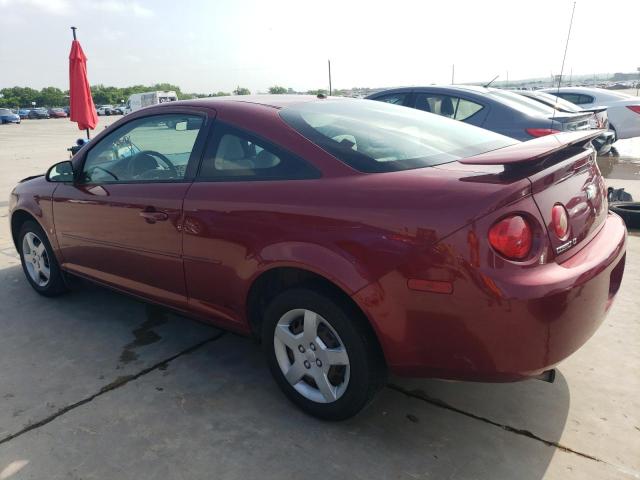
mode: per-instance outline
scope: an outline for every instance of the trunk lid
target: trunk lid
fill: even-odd
[[[596,162],[596,154],[589,142],[602,132],[591,130],[587,132],[576,132],[551,135],[476,156],[461,160],[459,163],[477,165],[504,165],[506,174],[525,176],[531,181],[533,198],[545,223],[550,243],[557,260],[561,262],[577,253],[599,230],[607,216],[606,188]],[[557,203],[564,206],[568,215],[569,230],[566,238],[558,238],[553,228],[552,209]]]

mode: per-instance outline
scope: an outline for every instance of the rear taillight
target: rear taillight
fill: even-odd
[[[560,133],[560,131],[555,129],[547,128],[528,128],[524,130],[530,135],[534,137],[540,137],[552,134]]]
[[[628,106],[626,107],[636,113],[640,114],[640,105],[634,105],[632,106]]]
[[[503,219],[493,225],[489,231],[489,242],[494,249],[508,259],[521,260],[525,258],[529,255],[532,244],[532,231],[530,225],[522,216],[514,215]]]
[[[556,235],[560,240],[564,240],[568,233],[569,224],[568,221],[568,215],[566,210],[564,206],[560,204],[557,204],[552,207],[552,227]]]

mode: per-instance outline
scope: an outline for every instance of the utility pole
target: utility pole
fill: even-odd
[[[452,64],[452,70],[451,83],[452,85],[455,84],[454,77],[455,79],[455,64]]]
[[[333,95],[332,94],[332,87],[331,68],[331,64],[329,59],[328,61],[328,68],[329,86],[329,96]]]
[[[509,86],[509,73],[507,69],[506,74],[506,87],[508,90]]]

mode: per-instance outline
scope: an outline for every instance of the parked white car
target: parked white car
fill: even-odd
[[[98,115],[100,116],[105,115],[111,115],[114,113],[113,110],[113,106],[111,105],[99,105],[96,110]]]
[[[598,88],[576,87],[563,87],[559,89],[555,88],[543,89],[542,91],[558,96],[563,99],[575,104],[584,109],[589,109],[593,107],[607,107],[609,126],[616,134],[616,140],[640,136],[640,97],[631,96],[613,91]]]

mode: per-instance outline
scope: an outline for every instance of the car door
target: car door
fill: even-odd
[[[489,107],[474,99],[466,98],[460,95],[456,95],[440,92],[424,92],[417,91],[414,97],[415,99],[414,108],[443,116],[481,127],[486,118]]]
[[[261,260],[256,254],[275,238],[288,238],[287,229],[293,222],[282,222],[282,194],[292,182],[312,181],[321,175],[318,171],[301,158],[254,134],[217,122],[197,176],[184,201],[183,255],[190,311],[207,318],[215,317],[220,324],[232,329],[242,329],[244,325],[246,283],[256,270]]]
[[[59,185],[54,194],[53,209],[57,239],[61,249],[63,268],[168,305],[179,307],[187,303],[182,262],[182,202],[194,176],[201,154],[207,127],[206,115],[199,110],[175,111],[169,113],[155,113],[136,117],[96,141],[78,163],[74,161],[76,181]]]

